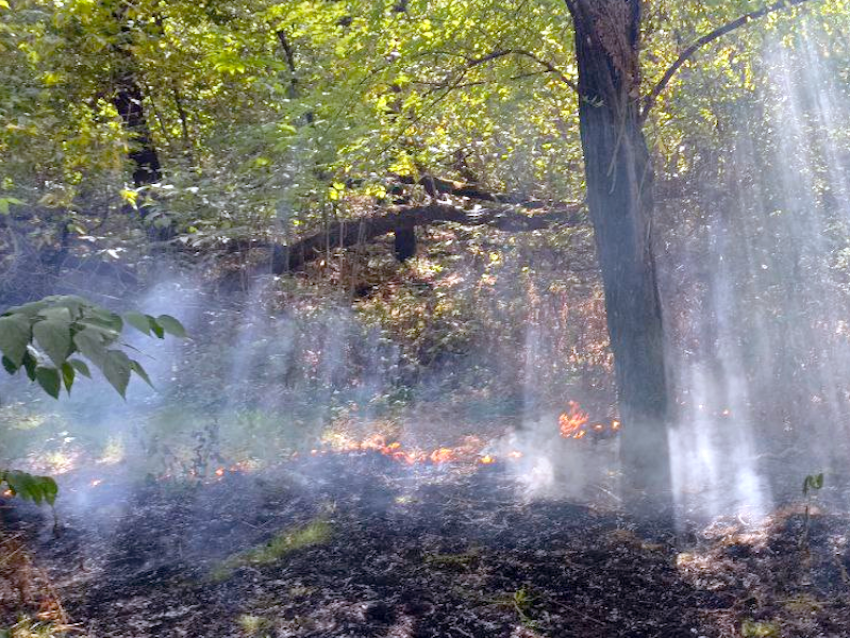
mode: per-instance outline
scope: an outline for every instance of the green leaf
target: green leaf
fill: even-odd
[[[151,318],[150,323],[150,327],[153,333],[160,339],[164,339],[165,335],[165,330],[155,319]]]
[[[72,312],[70,308],[65,305],[53,305],[40,310],[37,315],[46,319],[53,319],[70,322],[72,318]]]
[[[20,366],[31,338],[31,324],[28,318],[18,313],[11,315],[0,317],[0,349],[5,357],[9,359],[15,366]]]
[[[47,503],[52,506],[55,504],[55,501],[58,494],[58,485],[52,477],[46,476],[41,476],[36,478],[40,484],[42,492]]]
[[[36,322],[33,326],[33,337],[57,367],[61,367],[71,352],[71,342],[70,315],[68,320],[56,319],[48,319]],[[62,309],[68,313],[67,307]]]
[[[8,215],[10,211],[10,204],[21,205],[25,202],[15,198],[9,197],[7,198],[0,198],[0,215]],[[6,0],[0,0],[0,7],[7,9],[11,8]]]
[[[8,315],[21,314],[33,318],[38,315],[38,312],[50,305],[50,296],[48,298],[14,307],[10,309],[4,314]]]
[[[98,330],[88,327],[73,336],[74,343],[81,353],[97,366],[101,368],[107,355],[107,350],[104,344],[104,336]]]
[[[61,388],[61,382],[59,370],[55,368],[40,366],[36,368],[35,374],[36,380],[41,387],[53,398],[58,399]]]
[[[77,359],[69,359],[67,363],[68,363],[80,374],[88,378],[91,378],[91,374],[90,370],[88,366],[84,361]]]
[[[70,394],[75,378],[76,371],[73,365],[67,361],[64,361],[61,367],[62,378],[67,392]]]
[[[88,306],[86,316],[84,321],[110,329],[119,334],[123,328],[123,321],[121,317],[115,313],[96,306]]]
[[[15,366],[13,362],[6,357],[2,355],[2,364],[5,370],[10,374],[15,374],[19,370],[19,366]]]
[[[103,363],[100,367],[106,379],[118,392],[123,397],[125,397],[131,374],[131,363],[129,357],[123,352],[119,350],[109,350],[104,358]]]
[[[34,382],[37,379],[35,374],[37,366],[37,360],[35,356],[28,350],[24,356],[22,364],[30,381]]]
[[[186,338],[187,334],[182,324],[172,316],[163,314],[156,318],[157,323],[168,333],[179,338]]]
[[[125,321],[134,328],[146,335],[151,335],[151,317],[137,312],[128,312],[123,315]]]
[[[21,471],[10,470],[0,474],[0,480],[4,480],[13,494],[21,498],[33,501],[39,505],[45,500],[49,505],[54,505],[58,490],[58,486],[53,478],[45,476],[37,476]]]
[[[143,367],[139,362],[135,360],[131,360],[130,363],[131,370],[137,374],[140,377],[152,388],[154,387],[146,371]]]

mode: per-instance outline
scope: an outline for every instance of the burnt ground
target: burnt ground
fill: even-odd
[[[49,512],[7,503],[3,511],[6,531],[23,537],[33,560],[48,576],[70,619],[91,638],[198,637],[221,638],[250,636],[423,638],[576,637],[665,637],[790,636],[802,638],[850,636],[850,548],[846,547],[847,516],[814,512],[803,543],[804,516],[800,507],[785,508],[758,530],[747,529],[742,520],[721,521],[682,538],[661,523],[625,517],[617,512],[563,501],[522,501],[503,465],[464,470],[423,467],[415,472],[374,452],[305,459],[275,473],[231,474],[207,484],[105,482],[94,489],[81,479],[66,488],[60,513],[61,533],[54,537]],[[22,601],[0,586],[1,626],[37,600]]]

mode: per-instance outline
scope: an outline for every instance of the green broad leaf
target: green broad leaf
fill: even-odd
[[[51,477],[47,476],[37,477],[41,484],[42,491],[46,501],[49,505],[53,506],[59,491],[57,482]]]
[[[26,317],[18,313],[0,317],[0,350],[4,356],[17,366],[21,364],[31,338],[31,321]]]
[[[187,334],[185,328],[178,320],[171,316],[163,314],[156,318],[156,322],[168,333],[179,338],[186,338]]]
[[[37,476],[21,471],[11,470],[3,473],[2,477],[5,481],[13,494],[21,498],[34,501],[37,505],[45,501],[52,506],[55,502],[58,492],[58,486],[53,478],[45,476]]]
[[[141,313],[135,312],[128,312],[123,315],[124,321],[137,330],[148,336],[151,334],[151,322],[152,318]]]
[[[131,361],[125,353],[119,350],[108,350],[100,368],[108,382],[114,387],[122,397],[126,397],[126,390],[130,380],[131,372]]]
[[[150,323],[150,327],[154,335],[155,335],[160,339],[164,339],[165,335],[165,330],[155,319],[151,318]]]
[[[85,320],[95,324],[110,328],[116,332],[120,333],[123,328],[123,319],[117,314],[103,308],[95,306],[88,306]]]
[[[70,353],[72,344],[71,334],[70,315],[67,308],[63,308],[68,315],[68,319],[46,319],[35,323],[32,329],[35,340],[57,367],[61,367]]]
[[[67,362],[75,369],[77,373],[81,374],[87,378],[91,378],[91,374],[90,370],[88,366],[84,361],[77,359],[69,359]]]
[[[36,380],[46,393],[58,400],[61,389],[61,380],[59,371],[56,368],[40,366],[36,368],[35,374]]]
[[[74,335],[73,340],[79,352],[100,368],[102,368],[107,355],[107,350],[104,344],[104,336],[100,331],[88,327]]]
[[[10,374],[15,374],[19,370],[19,366],[15,366],[13,362],[6,357],[2,355],[2,364],[4,369]]]
[[[55,305],[43,309],[38,312],[37,315],[46,319],[53,319],[68,322],[72,321],[72,313],[71,309],[64,305]]]
[[[141,378],[152,388],[154,387],[146,371],[143,367],[139,362],[135,360],[131,360],[130,363],[131,370],[137,374]]]
[[[24,202],[16,198],[8,197],[6,198],[0,198],[0,215],[8,215],[10,211],[10,205],[23,205]],[[5,0],[0,0],[0,8],[10,9],[8,2]]]
[[[37,359],[33,354],[33,353],[28,350],[24,356],[22,364],[28,377],[31,382],[35,382],[36,378],[35,372],[38,364]]]
[[[113,341],[119,337],[120,329],[116,330],[114,323],[97,317],[91,317],[87,316],[79,320],[75,323],[87,329],[94,329],[99,331],[106,337],[107,337]]]
[[[76,371],[73,365],[67,361],[64,361],[61,367],[62,380],[69,395],[75,379]]]
[[[12,315],[19,314],[28,317],[36,317],[40,311],[50,305],[49,298],[37,301],[10,308],[4,315]]]

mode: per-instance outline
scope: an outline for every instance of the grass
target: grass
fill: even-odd
[[[258,638],[266,635],[271,628],[272,624],[268,619],[259,616],[244,614],[237,619],[239,625],[246,638]]]
[[[85,638],[79,633],[78,628],[59,625],[53,623],[47,622],[36,621],[28,617],[24,617],[11,627],[0,627],[0,638],[64,638],[71,635],[77,636],[79,638]]]
[[[332,533],[332,527],[327,521],[320,519],[306,525],[286,529],[280,532],[267,542],[258,546],[233,555],[223,561],[211,570],[210,577],[214,582],[221,582],[229,578],[233,571],[240,567],[252,565],[259,566],[272,564],[277,562],[290,553],[303,548],[327,543]]]

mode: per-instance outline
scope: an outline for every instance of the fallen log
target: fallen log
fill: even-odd
[[[529,214],[510,206],[495,208],[481,208],[470,210],[442,203],[433,203],[421,206],[397,207],[378,215],[367,216],[354,220],[341,220],[331,223],[325,230],[305,237],[288,246],[272,245],[272,273],[277,274],[300,270],[310,261],[322,255],[329,248],[346,248],[369,242],[379,237],[393,232],[396,236],[395,248],[397,257],[402,261],[415,253],[415,241],[411,246],[411,236],[415,227],[443,223],[455,223],[463,225],[484,225],[506,232],[525,232],[545,230],[557,225],[577,226],[587,223],[582,204],[567,204],[543,213]]]

